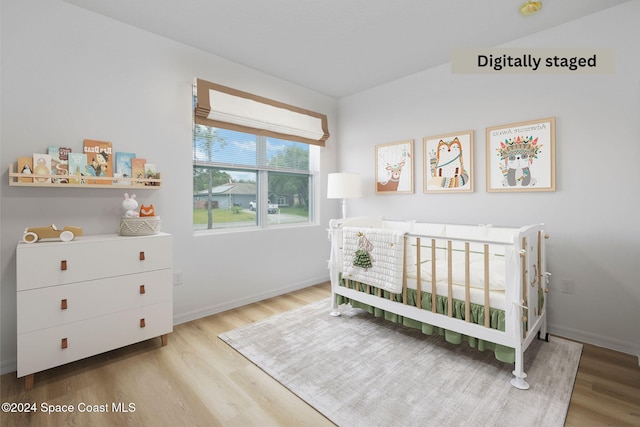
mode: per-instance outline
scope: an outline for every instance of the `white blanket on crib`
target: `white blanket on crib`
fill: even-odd
[[[393,293],[398,293],[402,291],[403,285],[404,257],[404,231],[353,227],[343,227],[343,276],[348,279],[357,281],[386,290]],[[365,268],[353,265],[358,249],[366,251],[371,262],[371,267]]]

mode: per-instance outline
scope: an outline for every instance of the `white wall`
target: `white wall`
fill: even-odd
[[[50,224],[83,226],[89,234],[110,233],[117,228],[122,194],[121,190],[47,189],[8,187],[7,166],[21,156],[58,144],[79,148],[84,138],[104,139],[154,160],[166,180],[160,191],[138,191],[140,201],[153,202],[162,218],[164,231],[174,234],[174,266],[183,273],[184,285],[175,288],[174,317],[178,322],[326,280],[328,244],[325,230],[328,219],[339,215],[339,204],[320,200],[318,227],[259,231],[195,237],[191,230],[191,81],[199,77],[328,114],[331,137],[321,156],[320,195],[324,194],[326,173],[341,170],[362,173],[367,197],[349,201],[349,215],[379,214],[391,218],[513,225],[545,221],[550,232],[549,251],[552,290],[550,296],[551,328],[554,332],[631,353],[640,353],[638,268],[640,233],[637,223],[639,175],[635,170],[640,148],[640,60],[638,53],[640,2],[631,2],[509,44],[518,47],[616,47],[616,74],[607,76],[491,76],[451,75],[447,64],[338,101],[152,34],[125,25],[57,0],[2,0],[1,13],[0,135],[1,139],[0,226],[0,372],[15,369],[15,245],[25,227]],[[486,193],[484,183],[484,127],[549,116],[557,117],[557,191],[553,193]],[[422,137],[467,129],[475,129],[476,193],[455,195],[426,195],[422,193]],[[375,195],[373,187],[374,144],[415,139],[416,194],[403,196]],[[562,280],[575,280],[575,294],[562,294],[558,289]]]
[[[179,322],[328,280],[326,260],[329,248],[326,232],[328,219],[340,215],[337,201],[321,201],[318,211],[320,226],[280,230],[267,230],[218,235],[194,236],[192,230],[191,115],[191,83],[198,77],[327,114],[332,136],[321,153],[321,172],[316,190],[323,194],[326,190],[326,173],[336,171],[336,100],[158,36],[112,20],[58,0],[2,0],[1,146],[2,170],[0,224],[1,250],[1,369],[3,373],[15,368],[16,317],[15,296],[16,285],[15,247],[25,227],[51,224],[82,226],[87,234],[113,233],[118,227],[124,190],[20,188],[8,186],[7,166],[21,156],[43,151],[50,145],[68,146],[80,151],[84,137],[112,141],[116,150],[132,151],[156,163],[165,181],[160,191],[137,190],[138,201],[154,204],[163,221],[163,230],[174,235],[174,270],[183,272],[184,285],[174,288],[174,319]]]
[[[631,2],[508,44],[502,47],[592,47],[615,48],[616,72],[612,75],[451,75],[449,63],[340,100],[339,111],[340,169],[362,174],[366,197],[350,201],[350,215],[376,214],[387,218],[474,224],[519,225],[542,222],[547,224],[550,237],[548,249],[549,271],[553,273],[549,302],[551,332],[640,356],[640,230],[638,223],[640,176],[637,163],[640,156],[640,27],[636,24],[640,13],[640,2]],[[541,118],[556,116],[557,191],[546,193],[487,193],[485,183],[485,127]],[[473,194],[424,194],[422,188],[422,137],[474,129],[475,190]],[[374,191],[374,145],[408,139],[415,139],[415,195],[376,195]],[[559,287],[564,280],[575,281],[575,294],[562,294]]]

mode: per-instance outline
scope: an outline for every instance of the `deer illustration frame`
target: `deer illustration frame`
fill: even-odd
[[[424,158],[423,171],[423,193],[462,193],[474,191],[474,172],[473,167],[474,163],[473,152],[473,130],[427,137],[423,137],[423,154]]]
[[[486,128],[487,192],[506,192],[555,191],[555,117],[540,119]]]
[[[376,194],[389,194],[414,193],[414,165],[413,156],[414,140],[405,140],[403,141],[384,144],[375,145],[375,176]]]

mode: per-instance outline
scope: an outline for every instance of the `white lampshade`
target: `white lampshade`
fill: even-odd
[[[361,180],[359,174],[349,173],[328,173],[327,198],[332,199],[344,199],[362,197],[361,188]]]

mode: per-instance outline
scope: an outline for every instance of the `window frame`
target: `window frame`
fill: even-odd
[[[318,226],[316,207],[317,203],[316,196],[316,190],[319,174],[312,165],[318,163],[314,157],[319,156],[319,147],[294,141],[286,141],[298,144],[303,144],[308,147],[309,157],[308,170],[288,169],[274,167],[267,165],[268,137],[261,135],[241,132],[256,137],[256,165],[247,165],[212,161],[192,160],[192,168],[225,170],[234,171],[244,171],[256,174],[256,224],[233,227],[216,227],[201,229],[195,229],[195,223],[192,223],[193,232],[197,234],[210,233],[233,232],[277,228],[287,228],[311,226]],[[269,177],[270,173],[303,177],[308,178],[308,193],[307,220],[298,222],[274,223],[269,221],[268,211],[269,195]],[[195,152],[196,124],[194,121],[192,139],[192,148]],[[211,128],[226,130],[222,127],[211,127]],[[195,201],[192,208],[195,209]]]

